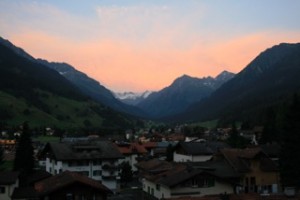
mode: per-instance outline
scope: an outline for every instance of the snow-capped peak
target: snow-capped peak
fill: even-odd
[[[148,97],[152,92],[150,91],[146,91],[141,93],[128,92],[124,92],[118,93],[119,92],[114,93],[114,96],[118,99],[122,100],[127,99],[131,99],[133,100],[141,98],[144,99]]]

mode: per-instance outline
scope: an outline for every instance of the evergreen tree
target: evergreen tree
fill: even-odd
[[[300,106],[297,94],[295,95],[293,101],[286,114],[283,132],[282,139],[281,149],[281,153],[279,162],[280,170],[281,181],[283,186],[295,186],[300,187],[300,171],[299,173],[300,165],[299,159],[300,157]]]
[[[166,150],[166,161],[173,161],[173,157],[174,149],[172,145],[170,144],[169,144]]]
[[[133,173],[130,165],[128,162],[123,162],[121,166],[121,175],[120,173],[121,180],[124,184],[125,182],[125,186],[128,182],[132,181],[133,177]]]
[[[232,123],[232,128],[229,134],[230,134],[227,140],[227,143],[233,148],[244,148],[248,142],[246,139],[239,135],[238,131],[236,127],[235,122]]]
[[[14,170],[20,171],[22,173],[29,173],[33,170],[34,166],[34,150],[32,144],[29,128],[28,123],[26,122],[24,122],[22,128],[22,133],[18,141],[17,142],[17,147],[15,155],[14,166]]]
[[[259,142],[262,144],[269,143],[274,142],[272,141],[276,140],[277,131],[276,126],[276,113],[272,107],[269,107],[266,113],[266,117],[264,125],[264,128]]]

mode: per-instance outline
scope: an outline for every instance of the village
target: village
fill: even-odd
[[[187,135],[179,128],[162,133],[155,131],[136,134],[131,130],[127,130],[121,138],[103,138],[96,135],[89,135],[85,137],[61,137],[58,141],[48,142],[33,141],[35,163],[35,169],[26,180],[26,184],[22,183],[22,177],[20,172],[3,170],[0,173],[0,199],[6,200],[15,199],[110,199],[114,200],[121,199],[176,199],[180,200],[233,199],[276,199],[295,198],[295,188],[282,188],[279,171],[279,158],[280,146],[276,143],[259,145],[257,141],[261,135],[263,127],[256,127],[250,130],[238,130],[238,135],[247,141],[245,148],[233,148],[226,142],[232,133],[231,128],[221,128],[213,131],[205,130],[200,137],[191,134]],[[17,142],[16,140],[1,139],[0,143],[4,151],[4,161],[13,161]],[[49,137],[53,137],[52,132],[48,131]]]

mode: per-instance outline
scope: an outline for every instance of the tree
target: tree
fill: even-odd
[[[299,174],[300,164],[299,160],[300,154],[300,104],[297,95],[294,95],[293,101],[287,111],[284,123],[282,135],[281,151],[279,163],[281,181],[283,186],[295,186],[300,187],[300,172]]]
[[[121,175],[121,181],[125,183],[125,186],[128,182],[132,181],[133,177],[133,173],[130,165],[129,162],[123,162],[121,166],[121,172],[120,177]]]
[[[264,125],[264,128],[259,142],[262,144],[269,143],[273,142],[275,140],[276,136],[275,136],[277,132],[276,125],[276,112],[275,112],[273,107],[271,107],[267,109]]]
[[[174,149],[172,145],[170,143],[167,147],[166,152],[166,161],[173,161],[173,157]]]
[[[29,173],[33,170],[34,166],[34,154],[29,127],[27,122],[24,122],[22,128],[22,133],[18,141],[17,142],[17,147],[15,155],[14,166],[14,170],[19,171],[22,173]]]
[[[240,136],[236,127],[235,122],[232,123],[232,128],[229,134],[230,134],[227,140],[227,143],[233,148],[244,148],[248,142],[244,137]]]

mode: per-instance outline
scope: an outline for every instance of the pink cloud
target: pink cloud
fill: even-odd
[[[41,32],[26,32],[26,33],[14,35],[11,39],[14,43],[28,51],[33,56],[47,59],[53,61],[67,62],[99,81],[110,89],[117,91],[131,90],[135,91],[152,90],[158,90],[169,85],[176,78],[184,74],[200,77],[211,75],[215,76],[224,69],[235,72],[239,72],[244,67],[256,56],[265,49],[281,42],[298,42],[298,33],[279,33],[276,35],[271,35],[267,32],[258,33],[241,36],[231,40],[219,39],[217,43],[205,44],[201,41],[196,41],[192,44],[187,45],[182,49],[173,47],[169,40],[167,35],[160,38],[160,44],[150,41],[146,41],[142,44],[120,39],[118,40],[105,38],[79,42],[75,43],[71,40],[66,38],[51,35]],[[167,38],[165,43],[163,38]],[[288,41],[284,39],[289,37]]]

